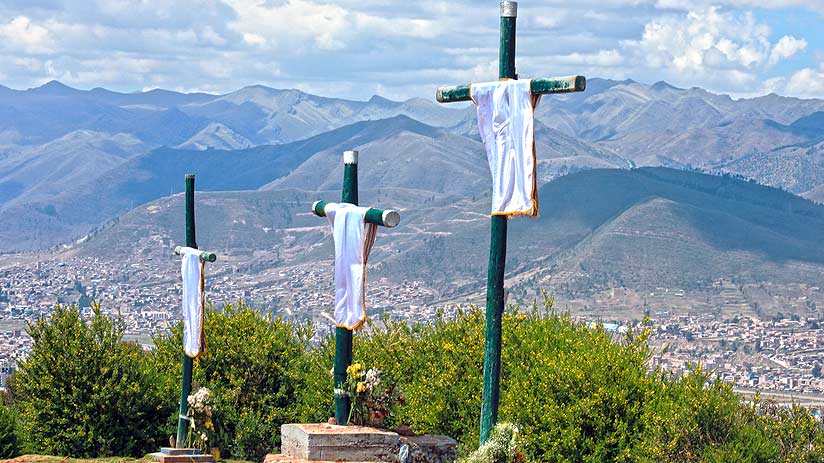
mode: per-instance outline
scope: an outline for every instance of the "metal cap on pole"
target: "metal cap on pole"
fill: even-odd
[[[518,3],[514,1],[500,1],[500,17],[517,17],[517,9]]]
[[[359,152],[355,150],[347,150],[349,151],[344,151],[343,155],[344,159],[344,164],[358,164],[358,162]]]

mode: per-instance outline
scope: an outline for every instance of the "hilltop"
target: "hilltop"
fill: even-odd
[[[507,278],[513,298],[527,300],[537,297],[536,289],[546,289],[563,300],[590,298],[614,287],[642,293],[661,288],[676,288],[695,298],[710,292],[718,280],[732,280],[742,284],[818,284],[824,276],[824,253],[818,244],[824,239],[824,207],[786,192],[733,178],[664,168],[643,168],[630,170],[598,169],[571,174],[550,182],[540,189],[541,215],[537,220],[520,219],[510,221]],[[486,271],[488,223],[485,213],[489,199],[479,191],[475,200],[409,188],[361,190],[362,203],[388,204],[402,210],[402,227],[382,231],[373,254],[371,276],[397,282],[420,280],[446,300],[481,294]],[[241,266],[248,278],[270,270],[328,260],[333,250],[325,223],[308,213],[308,206],[317,197],[334,198],[337,190],[308,194],[300,189],[262,191],[201,193],[199,207],[199,242]],[[156,257],[163,264],[170,244],[182,241],[182,197],[176,194],[132,211],[98,231],[76,248],[81,255],[115,258],[125,253]],[[775,313],[782,308],[764,304],[765,313]],[[625,309],[638,314],[639,307]]]
[[[0,245],[6,252],[40,250],[76,240],[92,229],[141,204],[180,191],[179,176],[191,170],[201,174],[200,184],[221,183],[209,189],[233,190],[299,188],[315,191],[337,183],[335,174],[320,182],[300,178],[320,163],[333,161],[343,149],[359,149],[397,160],[393,176],[372,178],[372,188],[393,188],[398,183],[425,184],[437,193],[443,181],[430,182],[452,158],[471,160],[470,172],[486,170],[472,105],[441,106],[432,99],[390,100],[376,96],[364,102],[320,97],[296,90],[251,86],[221,95],[156,90],[125,94],[98,88],[87,91],[52,82],[25,91],[4,88],[0,93]],[[659,166],[738,174],[814,199],[821,199],[824,175],[818,166],[824,132],[824,101],[769,96],[736,100],[697,88],[681,89],[664,83],[648,84],[592,78],[585,93],[545,97],[537,109],[536,139],[539,155],[539,176],[542,183],[572,172],[596,168],[630,168],[638,166]],[[477,193],[464,183],[455,193],[470,197]],[[228,166],[230,176],[221,175]],[[486,182],[482,175],[474,182]]]

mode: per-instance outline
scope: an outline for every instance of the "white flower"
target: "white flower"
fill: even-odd
[[[365,382],[367,387],[370,391],[377,387],[380,383],[380,379],[381,371],[377,369],[369,369],[366,373],[365,378]]]

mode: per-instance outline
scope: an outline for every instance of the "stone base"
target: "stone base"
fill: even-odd
[[[150,454],[154,460],[160,463],[216,463],[212,454],[203,454],[200,449],[188,448],[173,448],[163,447],[160,452]]]
[[[269,454],[264,457],[263,463],[339,463],[336,461],[310,460],[301,459],[280,454]],[[374,463],[372,462],[347,462],[350,463]]]
[[[403,447],[408,448],[406,461],[400,463],[450,463],[457,460],[457,441],[451,437],[438,435],[430,435],[405,436],[400,436],[403,454]]]
[[[287,424],[282,426],[281,455],[266,455],[264,463],[321,463],[338,462],[361,463],[373,462],[392,463],[451,463],[457,459],[457,442],[450,437],[430,435],[410,436],[400,436],[396,433],[379,429],[357,426],[339,426],[328,424]]]
[[[400,446],[399,435],[395,433],[361,426],[341,426],[326,424],[286,424],[281,427],[281,451],[283,455],[308,460],[358,462],[384,462],[397,463]]]

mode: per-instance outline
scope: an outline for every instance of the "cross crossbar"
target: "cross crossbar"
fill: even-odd
[[[531,92],[534,94],[551,94],[581,92],[585,91],[586,87],[586,76],[573,76],[535,79],[531,80]],[[465,85],[439,87],[436,92],[436,98],[438,102],[443,103],[466,101],[471,101],[470,90],[470,84]]]
[[[368,223],[374,224],[388,228],[392,228],[398,225],[400,221],[400,215],[397,211],[391,210],[385,210],[370,208],[365,215],[364,220]],[[325,207],[328,203],[327,201],[316,201],[312,206],[312,212],[319,217],[326,217]]]
[[[206,262],[216,262],[217,258],[216,254],[207,252],[201,252],[199,255],[200,260]],[[174,250],[174,255],[181,255],[182,246],[176,246]]]

